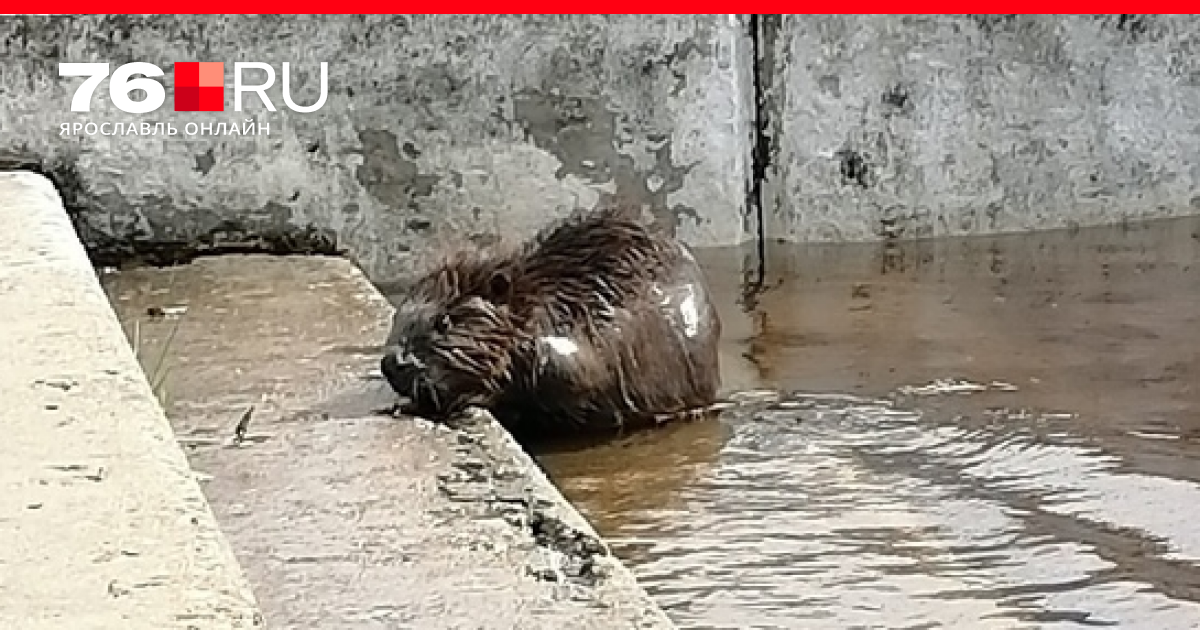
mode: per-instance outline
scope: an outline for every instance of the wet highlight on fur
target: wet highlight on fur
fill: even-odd
[[[722,325],[710,300],[706,279],[685,245],[643,224],[631,211],[612,208],[577,214],[542,230],[531,240],[513,249],[468,249],[452,252],[417,280],[398,305],[381,367],[386,379],[397,393],[409,400],[403,411],[442,421],[472,405],[487,409],[514,434],[548,435],[615,431],[642,427],[713,404],[719,384],[717,345]]]

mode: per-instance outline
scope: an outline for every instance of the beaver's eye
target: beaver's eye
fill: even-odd
[[[450,315],[442,314],[435,320],[434,329],[439,334],[446,334],[451,327],[451,320],[449,316]]]

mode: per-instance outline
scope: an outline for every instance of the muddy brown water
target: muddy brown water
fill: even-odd
[[[714,420],[675,426],[598,446],[540,453],[537,458],[568,497],[591,519],[673,619],[683,628],[1141,628],[1151,630],[1200,627],[1200,219],[1182,219],[1108,228],[898,245],[772,246],[761,292],[746,299],[741,286],[747,269],[742,251],[702,252],[725,322],[724,379],[729,390],[765,388],[799,392],[778,409],[735,409]]]

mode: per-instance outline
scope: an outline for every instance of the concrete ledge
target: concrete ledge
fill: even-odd
[[[544,474],[536,463],[493,417],[480,411],[472,422],[457,428],[459,446],[455,473],[441,478],[441,488],[451,499],[480,502],[520,531],[523,537],[531,537],[539,554],[527,559],[527,572],[540,580],[590,589],[591,599],[611,610],[609,618],[628,624],[624,626],[597,624],[596,628],[627,627],[664,630],[676,627],[637,582],[633,574],[615,557],[596,531]]]
[[[254,598],[128,343],[49,180],[29,173],[4,173],[0,175],[0,356],[4,357],[0,380],[4,440],[0,445],[0,590],[0,627],[30,629],[250,628],[261,624]]]

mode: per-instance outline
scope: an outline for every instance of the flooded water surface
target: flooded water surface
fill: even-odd
[[[763,388],[787,393],[777,402],[746,405],[709,421],[680,425],[597,447],[541,453],[539,459],[566,494],[592,520],[677,623],[684,628],[1141,628],[1152,630],[1200,628],[1200,257],[1200,220],[1186,219],[1104,229],[898,245],[778,246],[771,248],[760,292],[745,296],[742,253],[713,251],[703,253],[725,322],[724,383],[731,392]]]

